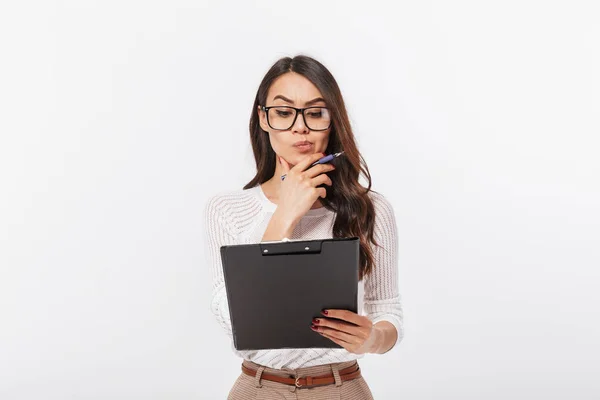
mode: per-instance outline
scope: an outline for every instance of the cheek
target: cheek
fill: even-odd
[[[269,133],[269,139],[271,146],[276,154],[281,154],[281,152],[285,146],[285,144],[282,140],[282,139],[281,135]]]
[[[329,133],[327,133],[322,136],[324,137],[319,138],[318,142],[316,143],[317,145],[316,151],[319,152],[325,152],[326,149],[328,145],[329,139]]]

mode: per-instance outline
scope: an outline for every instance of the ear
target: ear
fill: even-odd
[[[257,108],[259,119],[259,123],[262,130],[266,132],[269,132],[269,127],[266,118],[266,113],[262,110],[260,104]]]

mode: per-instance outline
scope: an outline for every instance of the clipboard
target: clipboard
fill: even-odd
[[[359,274],[359,238],[352,237],[315,240],[288,240],[253,244],[229,245],[220,247],[229,310],[232,326],[234,347],[238,350],[278,349],[287,348],[341,348],[341,346],[311,330],[312,318],[323,317],[321,309],[345,309],[357,313],[358,278]]]

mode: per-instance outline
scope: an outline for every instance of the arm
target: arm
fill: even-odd
[[[375,337],[374,342],[368,352],[371,353],[383,354],[390,350],[397,342],[398,335],[397,330],[393,324],[387,321],[383,320],[373,325],[373,333]]]
[[[267,226],[267,227],[261,241],[276,241],[280,240],[284,238],[289,238],[298,222],[298,220],[291,217],[287,217],[282,214],[281,208],[278,207],[275,211]]]
[[[360,354],[365,353],[385,353],[395,346],[403,337],[403,314],[398,290],[397,273],[397,249],[398,245],[395,219],[391,205],[383,198],[378,196],[373,200],[376,208],[375,239],[379,245],[373,248],[375,265],[371,273],[364,278],[365,290],[364,301],[366,316],[359,315],[347,310],[325,310],[323,314],[326,318],[318,318],[314,320],[312,329],[352,352]]]
[[[225,219],[223,200],[216,195],[207,202],[204,212],[205,234],[206,235],[205,246],[206,254],[212,282],[212,292],[211,311],[219,323],[229,336],[232,336],[232,330],[224,280],[220,250],[220,246],[234,244],[237,242],[236,235],[231,232],[233,226]]]
[[[376,346],[372,349],[377,353],[385,353],[394,347],[403,337],[403,313],[398,286],[398,244],[396,220],[391,204],[381,196],[377,196],[373,199],[376,209],[376,219],[374,232],[376,241],[380,245],[373,248],[374,254],[375,267],[371,274],[365,277],[365,293],[364,302],[366,315],[373,321]]]

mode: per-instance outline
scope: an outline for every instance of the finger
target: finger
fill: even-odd
[[[321,332],[321,336],[323,336],[335,343],[339,344],[341,346],[350,352],[352,352],[352,350],[351,350],[353,346],[349,343],[347,343],[341,340],[335,338],[329,337],[331,336],[323,335]]]
[[[325,164],[319,164],[315,166],[310,168],[306,171],[304,173],[307,177],[312,178],[313,178],[321,174],[335,170],[335,166],[329,163]]]
[[[320,335],[325,337],[333,342],[338,344],[344,348],[349,351],[353,351],[350,349],[353,349],[355,345],[353,343],[349,343],[344,340],[335,337],[330,335],[327,333],[323,332],[319,332]]]
[[[313,325],[319,327],[325,327],[337,330],[338,331],[347,333],[351,335],[358,336],[366,336],[365,328],[357,325],[345,322],[344,321],[325,318],[314,318],[313,321]]]
[[[323,310],[322,314],[328,317],[334,318],[353,323],[353,324],[361,326],[371,326],[372,322],[366,317],[357,314],[348,310],[332,309]]]
[[[332,182],[328,175],[324,174],[321,174],[311,180],[311,185],[315,187],[320,185],[323,184],[327,184],[328,186],[332,186]]]
[[[317,193],[318,193],[318,197],[323,198],[325,198],[327,194],[326,189],[324,188],[315,188]]]
[[[317,327],[316,330],[318,332],[348,343],[356,345],[361,345],[364,341],[364,339],[344,332],[329,328],[325,327]]]
[[[282,166],[283,170],[285,174],[289,173],[290,169],[290,167],[286,160],[283,157],[279,156],[278,156],[280,163]]]
[[[309,168],[311,164],[317,161],[321,158],[324,157],[324,153],[315,153],[313,154],[308,156],[303,159],[297,164],[295,165],[293,169],[300,171],[298,172],[302,172]]]

